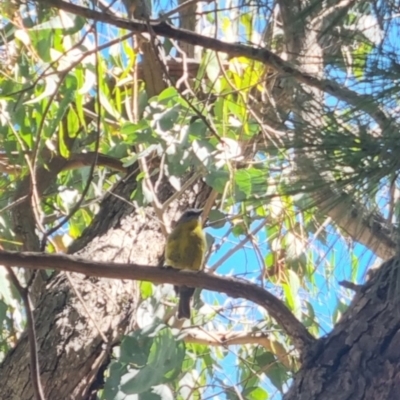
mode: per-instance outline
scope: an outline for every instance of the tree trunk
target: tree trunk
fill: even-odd
[[[319,340],[301,369],[296,375],[292,386],[284,398],[286,400],[393,400],[400,398],[400,300],[398,284],[400,276],[400,257],[385,262],[379,269],[375,270],[370,280],[358,291],[351,305],[333,331],[326,337]]]
[[[36,329],[41,377],[46,399],[89,399],[92,388],[103,365],[107,365],[111,352],[111,347],[126,331],[135,319],[134,312],[138,303],[137,291],[135,282],[121,282],[104,279],[94,279],[75,274],[71,276],[73,288],[63,272],[49,279],[35,306],[34,316]],[[138,261],[155,265],[162,253],[163,239],[155,223],[144,221],[141,216],[133,212],[133,207],[127,202],[110,194],[103,202],[99,213],[88,230],[73,246],[73,253],[83,248],[79,253],[81,256],[99,260],[111,260],[123,262]],[[29,348],[27,335],[25,331],[13,351],[9,352],[0,367],[1,399],[20,400],[34,399],[29,366]],[[136,184],[134,176],[126,184],[117,186],[116,194],[124,198],[128,197]],[[81,295],[87,311],[77,296],[75,290]],[[148,246],[152,246],[152,252],[148,251]],[[106,344],[102,338],[108,339]]]

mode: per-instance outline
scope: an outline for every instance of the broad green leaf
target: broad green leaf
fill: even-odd
[[[209,171],[211,172],[206,176],[206,183],[214,189],[219,193],[223,193],[224,190],[226,185],[229,181],[230,176],[229,172],[222,170],[217,170],[213,171]]]
[[[252,168],[236,171],[234,178],[238,189],[242,192],[246,198],[252,195],[264,195],[267,190],[267,176],[265,171]]]
[[[179,97],[179,93],[177,92],[176,88],[172,87],[168,87],[168,88],[161,92],[158,96],[158,100],[160,103],[166,101],[173,100],[177,97]]]
[[[127,394],[142,393],[147,391],[152,387],[169,381],[175,378],[180,371],[185,352],[185,348],[183,342],[176,340],[172,335],[169,329],[165,328],[158,332],[157,336],[154,338],[146,365],[139,370],[130,372],[121,378],[121,390]]]
[[[260,387],[254,387],[252,388],[246,388],[246,389],[243,393],[244,397],[249,400],[265,400],[269,399],[269,396],[267,391]]]
[[[177,107],[173,107],[173,108],[168,109],[162,113],[158,114],[157,117],[156,122],[157,120],[157,127],[162,130],[161,131],[165,132],[169,132],[174,126],[178,118],[179,113]]]
[[[214,209],[215,210],[211,210],[208,217],[208,221],[209,225],[213,225],[211,226],[216,229],[221,228],[225,225],[226,221],[226,215],[222,212],[220,210]]]
[[[215,85],[217,85],[218,78],[220,75],[220,65],[216,56],[215,53],[210,51],[211,52],[206,52],[205,58],[206,60],[206,66],[205,70],[207,75],[211,82]],[[218,93],[218,89],[214,86],[214,87],[217,91]]]
[[[262,369],[267,376],[271,381],[274,386],[281,392],[283,391],[283,386],[287,378],[287,372],[285,368],[278,362],[272,353],[264,351],[258,351],[256,356],[254,360],[257,366]]]
[[[116,361],[112,361],[110,366],[108,370],[108,376],[105,383],[104,388],[102,395],[102,400],[125,400],[126,394],[120,391],[119,386],[122,376],[126,375],[127,369],[126,365]]]
[[[211,155],[214,150],[211,145],[207,142],[203,140],[194,140],[192,144],[192,149],[195,155],[204,167],[208,169],[213,161]]]
[[[287,278],[287,283],[283,283],[283,288],[288,306],[297,317],[299,317],[301,313],[301,304],[299,296],[300,282],[298,275],[292,270],[286,270]]]

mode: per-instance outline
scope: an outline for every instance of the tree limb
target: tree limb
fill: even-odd
[[[243,298],[253,302],[266,309],[269,313],[282,327],[285,332],[292,340],[295,347],[301,354],[305,354],[309,348],[316,340],[288,309],[283,302],[259,286],[241,279],[215,276],[202,272],[194,273],[186,271],[178,271],[171,269],[133,264],[107,263],[89,261],[76,257],[58,254],[50,254],[27,252],[14,252],[0,251],[0,264],[7,266],[17,266],[32,269],[53,269],[59,271],[64,271],[80,273],[90,276],[119,279],[141,280],[156,283],[169,283],[177,285],[185,285],[193,287],[199,287],[210,290],[224,293],[233,298]]]
[[[269,333],[260,331],[252,332],[233,331],[229,332],[210,332],[197,328],[192,327],[183,330],[185,342],[201,344],[209,346],[221,346],[244,345],[249,345],[249,344],[262,346],[276,355],[281,362],[289,369],[293,369],[293,364],[289,355],[282,345],[274,340]]]
[[[47,0],[37,3],[46,3],[50,6],[64,10],[68,12],[101,22],[108,23],[120,28],[135,32],[143,33],[148,31],[148,23],[151,27],[155,34],[172,39],[174,39],[191,44],[201,46],[206,49],[227,53],[231,57],[244,57],[261,62],[278,72],[294,78],[298,81],[318,89],[350,104],[365,112],[373,118],[382,130],[398,130],[398,127],[386,112],[385,110],[380,107],[371,95],[358,93],[339,84],[332,80],[319,78],[303,71],[286,61],[267,49],[250,46],[237,43],[228,43],[214,38],[208,37],[189,31],[177,28],[164,21],[158,22],[151,21],[147,23],[136,20],[129,21],[129,20],[116,17],[113,15],[93,10],[60,0]]]

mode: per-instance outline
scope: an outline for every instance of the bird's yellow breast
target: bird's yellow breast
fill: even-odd
[[[196,220],[192,220],[178,225],[168,237],[165,254],[166,265],[177,269],[200,270],[203,266],[204,258],[206,250],[206,239],[200,221]]]

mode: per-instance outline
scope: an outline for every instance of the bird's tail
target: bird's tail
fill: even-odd
[[[178,317],[178,319],[190,319],[191,313],[191,305],[190,307],[191,297],[193,296],[195,289],[190,287],[184,286],[178,287],[179,293]]]

